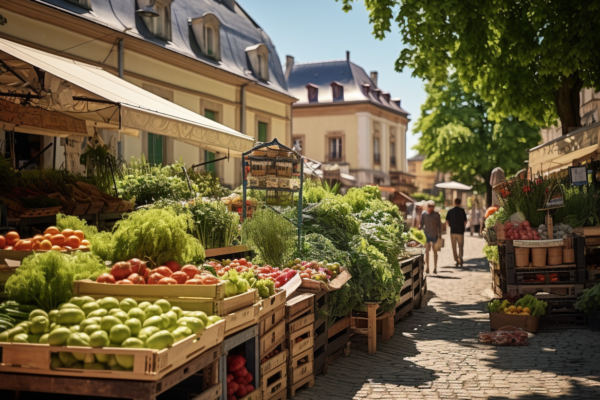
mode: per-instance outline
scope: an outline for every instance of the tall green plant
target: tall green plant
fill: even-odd
[[[289,260],[295,249],[296,245],[296,229],[291,222],[286,219],[269,208],[261,208],[253,213],[252,219],[247,219],[242,226],[242,236],[249,244],[255,248],[260,258],[266,263],[276,267],[282,266]]]
[[[219,201],[212,201],[208,202],[202,201],[195,201],[187,207],[191,213],[196,225],[196,235],[205,249],[216,248],[230,246],[238,235],[240,218],[238,214],[234,212],[229,212],[226,205]]]

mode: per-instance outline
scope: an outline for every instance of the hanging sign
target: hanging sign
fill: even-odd
[[[588,183],[587,172],[587,166],[577,166],[575,167],[569,167],[569,175],[571,184],[578,186],[582,186]]]

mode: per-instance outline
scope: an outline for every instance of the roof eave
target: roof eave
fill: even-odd
[[[355,101],[343,101],[320,103],[297,103],[293,105],[293,108],[304,108],[325,107],[360,104],[369,104],[390,112],[397,114],[404,117],[409,121],[412,121],[409,117],[410,114],[406,113],[386,107],[381,104],[366,100],[357,100]]]

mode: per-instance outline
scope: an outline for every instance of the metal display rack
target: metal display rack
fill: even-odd
[[[302,229],[302,190],[304,178],[304,173],[303,169],[304,165],[303,158],[300,154],[274,139],[273,141],[260,144],[245,152],[242,155],[243,191],[243,221],[247,216],[247,209],[246,202],[248,189],[255,190],[263,190],[269,192],[274,192],[277,199],[279,193],[291,193],[293,203],[294,193],[298,193],[298,217],[297,221],[288,220],[296,226],[298,231],[298,249],[300,250],[302,245],[301,241]],[[275,175],[270,174],[267,176],[278,177],[277,165],[283,163],[292,164],[292,178],[298,174],[300,183],[298,188],[270,187],[248,184],[248,175],[252,176],[250,170],[253,162],[265,162],[275,165]],[[271,152],[280,151],[286,152],[294,157],[271,157],[260,155],[256,155],[256,153],[265,153],[269,151]],[[278,213],[281,214],[277,209],[267,203],[266,206]]]

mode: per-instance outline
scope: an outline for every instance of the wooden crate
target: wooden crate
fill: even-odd
[[[415,293],[411,292],[412,297],[401,303],[402,297],[399,302],[396,303],[394,319],[394,323],[396,323],[407,316],[411,314],[413,310],[415,305],[414,300],[414,294]]]
[[[62,206],[58,206],[56,207],[36,208],[32,209],[28,209],[23,212],[20,216],[20,218],[34,218],[48,216],[52,216],[58,214],[62,208]]]
[[[277,394],[287,387],[287,366],[285,362],[275,367],[265,374],[261,374],[260,382],[260,386],[262,393],[264,399],[268,399]]]
[[[286,339],[285,321],[281,321],[279,324],[269,331],[265,333],[260,335],[260,350],[259,352],[261,359],[273,350],[283,342]]]
[[[314,306],[314,294],[305,293],[298,296],[292,298],[286,301],[285,307],[286,311],[286,321],[292,321],[296,319],[303,314],[310,310],[313,310]]]
[[[205,258],[213,258],[233,254],[246,252],[250,251],[249,245],[237,245],[235,246],[231,246],[219,248],[205,249]]]
[[[314,293],[325,291],[338,290],[347,282],[351,279],[351,275],[345,268],[339,275],[328,283],[322,281],[318,281],[311,279],[302,279],[301,287],[303,291]]]
[[[308,376],[313,375],[314,367],[314,354],[312,349],[309,349],[296,356],[291,358],[288,368],[288,381],[290,386],[302,380]]]
[[[285,320],[285,309],[282,305],[280,308],[275,310],[271,312],[267,315],[260,318],[260,312],[259,315],[259,330],[261,335],[270,330],[275,326],[281,322]]]
[[[201,393],[193,398],[192,400],[220,400],[222,395],[222,385],[219,383],[207,389],[206,389]]]
[[[314,347],[314,326],[315,325],[311,324],[292,333],[288,333],[285,340],[286,348],[289,352],[289,357],[292,358],[305,351]],[[302,340],[298,342],[295,341],[300,338],[302,338]]]
[[[264,397],[263,395],[263,400],[286,400],[287,398],[287,386],[279,392],[275,394],[270,397]]]
[[[274,311],[285,306],[286,300],[286,290],[279,290],[276,294],[266,299],[262,299],[261,303],[261,307],[259,315],[259,319],[262,320],[268,315],[269,315]],[[285,310],[284,313],[285,316]]]
[[[262,400],[262,394],[260,390],[258,389],[256,389],[250,393],[239,399],[237,400]]]
[[[0,365],[0,372],[9,372],[31,374],[38,374],[58,376],[134,380],[156,380],[160,379],[173,370],[221,343],[224,339],[225,333],[225,324],[222,320],[202,331],[201,337],[194,335],[174,344],[171,348],[161,350],[145,349],[107,348],[97,348],[62,346],[52,346],[40,344],[6,343],[0,343],[2,350],[2,359]],[[65,351],[96,354],[117,354],[132,355],[134,359],[133,371],[91,370],[79,370],[63,368],[57,369],[50,369],[51,354]]]
[[[223,344],[223,355],[219,363],[219,374],[222,379],[223,394],[227,394],[227,355],[234,354],[232,351],[239,347],[243,347],[243,351],[246,359],[246,368],[253,376],[253,380],[251,383],[256,389],[259,388],[260,362],[258,351],[259,346],[258,327],[255,325],[224,339]],[[254,400],[260,398],[260,390],[255,390],[243,397]]]
[[[540,284],[535,285],[507,285],[509,295],[510,294],[519,295],[523,296],[529,294],[533,295],[537,298],[543,300],[561,298],[575,298],[583,292],[584,286],[583,284],[554,284],[550,285]]]
[[[261,373],[261,377],[267,374],[274,369],[282,364],[285,364],[287,361],[287,350],[283,348],[280,353],[261,363],[260,367]]]
[[[258,321],[258,317],[260,306],[260,304],[255,304],[251,306],[237,311],[236,311],[225,316],[226,326],[225,335],[228,336],[252,326],[257,325]]]
[[[297,391],[304,388],[312,388],[314,385],[314,376],[312,375],[307,377],[295,384],[291,386],[289,386],[288,391],[288,398],[292,399],[291,398],[295,397]]]
[[[286,329],[288,334],[291,334],[305,327],[314,323],[315,319],[315,314],[310,309],[306,314],[299,318],[293,321],[286,321],[287,325]]]
[[[90,280],[74,281],[74,295],[78,296],[87,295],[94,297],[112,296],[119,299],[131,297],[142,301],[156,299],[166,299],[172,304],[190,311],[202,311],[210,315],[224,316],[252,305],[260,301],[257,290],[252,288],[246,293],[226,298],[224,282],[214,285],[121,285],[97,283]],[[179,304],[186,304],[185,308]]]

